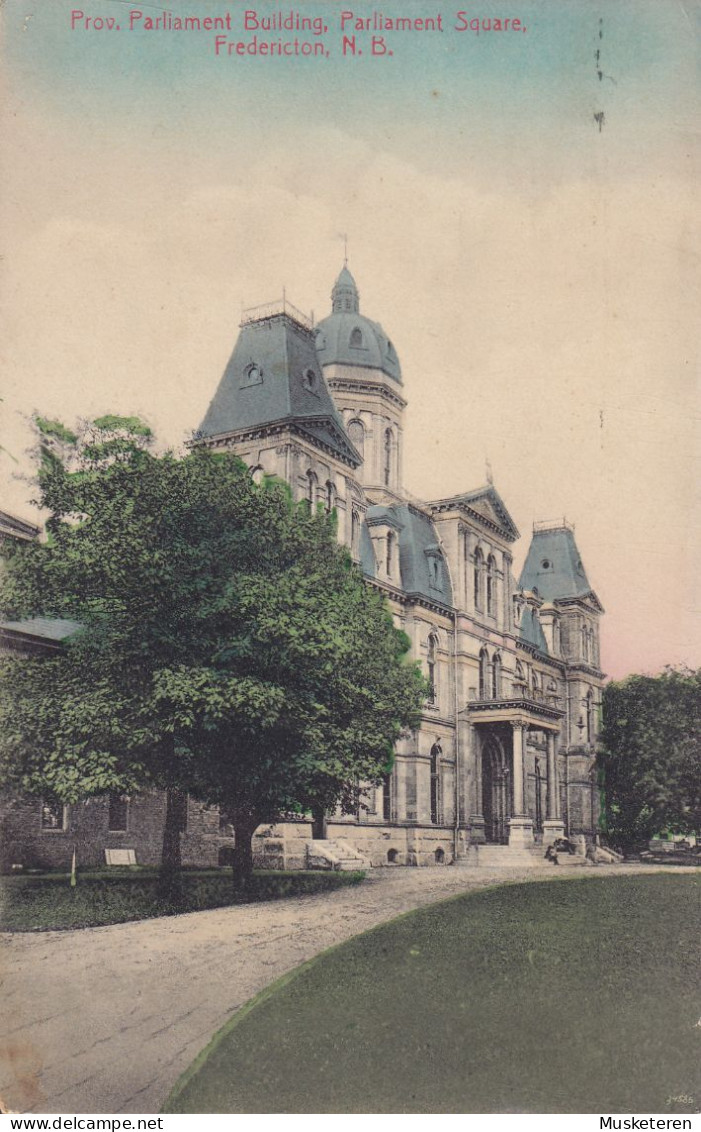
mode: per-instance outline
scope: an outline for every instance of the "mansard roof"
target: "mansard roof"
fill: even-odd
[[[429,504],[434,514],[452,510],[461,510],[469,517],[501,535],[506,541],[513,542],[521,536],[501,497],[491,483],[475,490],[447,498],[434,501]]]
[[[549,651],[537,611],[531,606],[527,605],[523,611],[519,627],[519,637],[525,643],[534,647],[543,654],[548,655]]]
[[[519,581],[521,588],[535,592],[545,601],[591,597],[596,604],[600,604],[589,583],[575,540],[573,527],[564,521],[559,524],[536,524],[526,560]]]
[[[355,469],[362,461],[346,433],[325,382],[316,353],[314,335],[310,325],[290,313],[289,303],[244,318],[233,352],[198,432],[198,439],[211,439],[283,422],[292,424],[314,442],[331,450]]]
[[[383,522],[397,531],[401,588],[408,595],[416,594],[432,602],[452,607],[452,589],[446,560],[441,548],[434,524],[429,516],[409,504],[395,504],[390,506],[378,505],[368,508],[367,519],[369,527]]]

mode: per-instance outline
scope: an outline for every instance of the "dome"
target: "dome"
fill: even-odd
[[[317,352],[321,365],[340,364],[380,370],[397,383],[402,382],[399,360],[392,344],[379,323],[374,322],[359,313],[359,294],[354,279],[345,265],[334,285],[332,293],[332,313],[318,324],[316,342]]]

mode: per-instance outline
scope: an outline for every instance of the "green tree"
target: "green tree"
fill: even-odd
[[[701,831],[701,671],[668,668],[658,677],[636,675],[605,687],[603,697],[603,724],[599,759],[605,787],[605,817],[607,830],[612,839],[624,848],[633,848],[663,830],[685,833]]]
[[[3,616],[47,615],[78,620],[81,626],[60,654],[45,658],[6,657],[0,694],[0,773],[6,784],[31,793],[51,792],[59,801],[74,802],[86,796],[159,787],[168,791],[161,891],[177,897],[183,794],[225,809],[236,830],[235,875],[244,880],[252,869],[251,837],[257,825],[311,809],[354,808],[360,782],[377,782],[391,764],[393,746],[402,728],[414,725],[427,688],[415,665],[407,662],[408,640],[394,627],[381,595],[368,586],[335,537],[335,518],[292,503],[286,486],[269,480],[258,486],[235,456],[197,448],[184,458],[151,455],[148,432],[135,420],[107,417],[80,438],[43,421],[39,503],[49,512],[47,543],[10,547],[0,601]]]

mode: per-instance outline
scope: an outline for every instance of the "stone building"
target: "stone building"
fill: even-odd
[[[518,581],[513,574],[513,547],[520,534],[493,483],[443,499],[418,502],[403,487],[404,390],[398,352],[380,324],[362,314],[356,283],[345,265],[332,290],[332,312],[316,326],[286,301],[246,312],[229,362],[196,436],[196,443],[237,452],[256,477],[271,473],[289,482],[294,498],[337,512],[339,533],[371,584],[385,594],[398,626],[407,634],[432,688],[417,730],[399,741],[393,769],[381,786],[367,788],[355,816],[331,815],[313,847],[311,821],[288,822],[260,830],[255,838],[257,863],[286,868],[361,857],[373,864],[524,863],[542,858],[544,845],[565,833],[590,842],[595,836],[598,816],[594,761],[602,681],[599,651],[599,621],[603,609],[587,578],[570,523],[535,523],[526,561]],[[7,845],[22,836],[22,859],[54,864],[60,834],[79,844],[83,864],[100,863],[105,848],[133,849],[138,863],[156,863],[165,801],[156,793],[136,799],[111,798],[45,812],[36,804],[39,827],[27,838],[25,818],[6,819],[4,863],[9,861]],[[189,800],[183,819],[183,854],[186,864],[226,863],[234,843],[226,817]],[[6,623],[0,630],[0,645],[28,629]]]
[[[603,609],[587,578],[570,523],[535,523],[527,559],[518,582],[513,575],[513,546],[520,535],[493,483],[443,499],[421,502],[405,493],[402,477],[405,397],[397,350],[381,325],[361,313],[358,288],[346,265],[333,286],[331,314],[315,326],[287,302],[246,311],[233,353],[197,434],[198,443],[238,453],[255,475],[272,474],[287,480],[296,499],[337,511],[339,538],[348,545],[370,583],[383,592],[430,680],[431,694],[418,729],[398,744],[394,768],[381,787],[367,789],[357,816],[329,818],[328,836],[348,842],[374,863],[425,865],[461,859],[489,861],[524,859],[538,846],[567,832],[592,841],[597,823],[594,753],[603,676],[599,655],[599,619]],[[283,843],[300,836],[297,828],[283,825],[271,831]]]

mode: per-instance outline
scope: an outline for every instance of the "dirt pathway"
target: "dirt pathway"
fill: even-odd
[[[100,1114],[157,1112],[177,1079],[225,1021],[251,997],[286,972],[334,944],[405,912],[453,895],[499,883],[522,880],[565,879],[553,871],[439,869],[388,869],[372,871],[362,886],[319,895],[79,931],[2,935],[2,1033],[0,1039],[0,1094],[4,1108],[17,1112]],[[596,874],[653,871],[636,866],[597,867]]]

